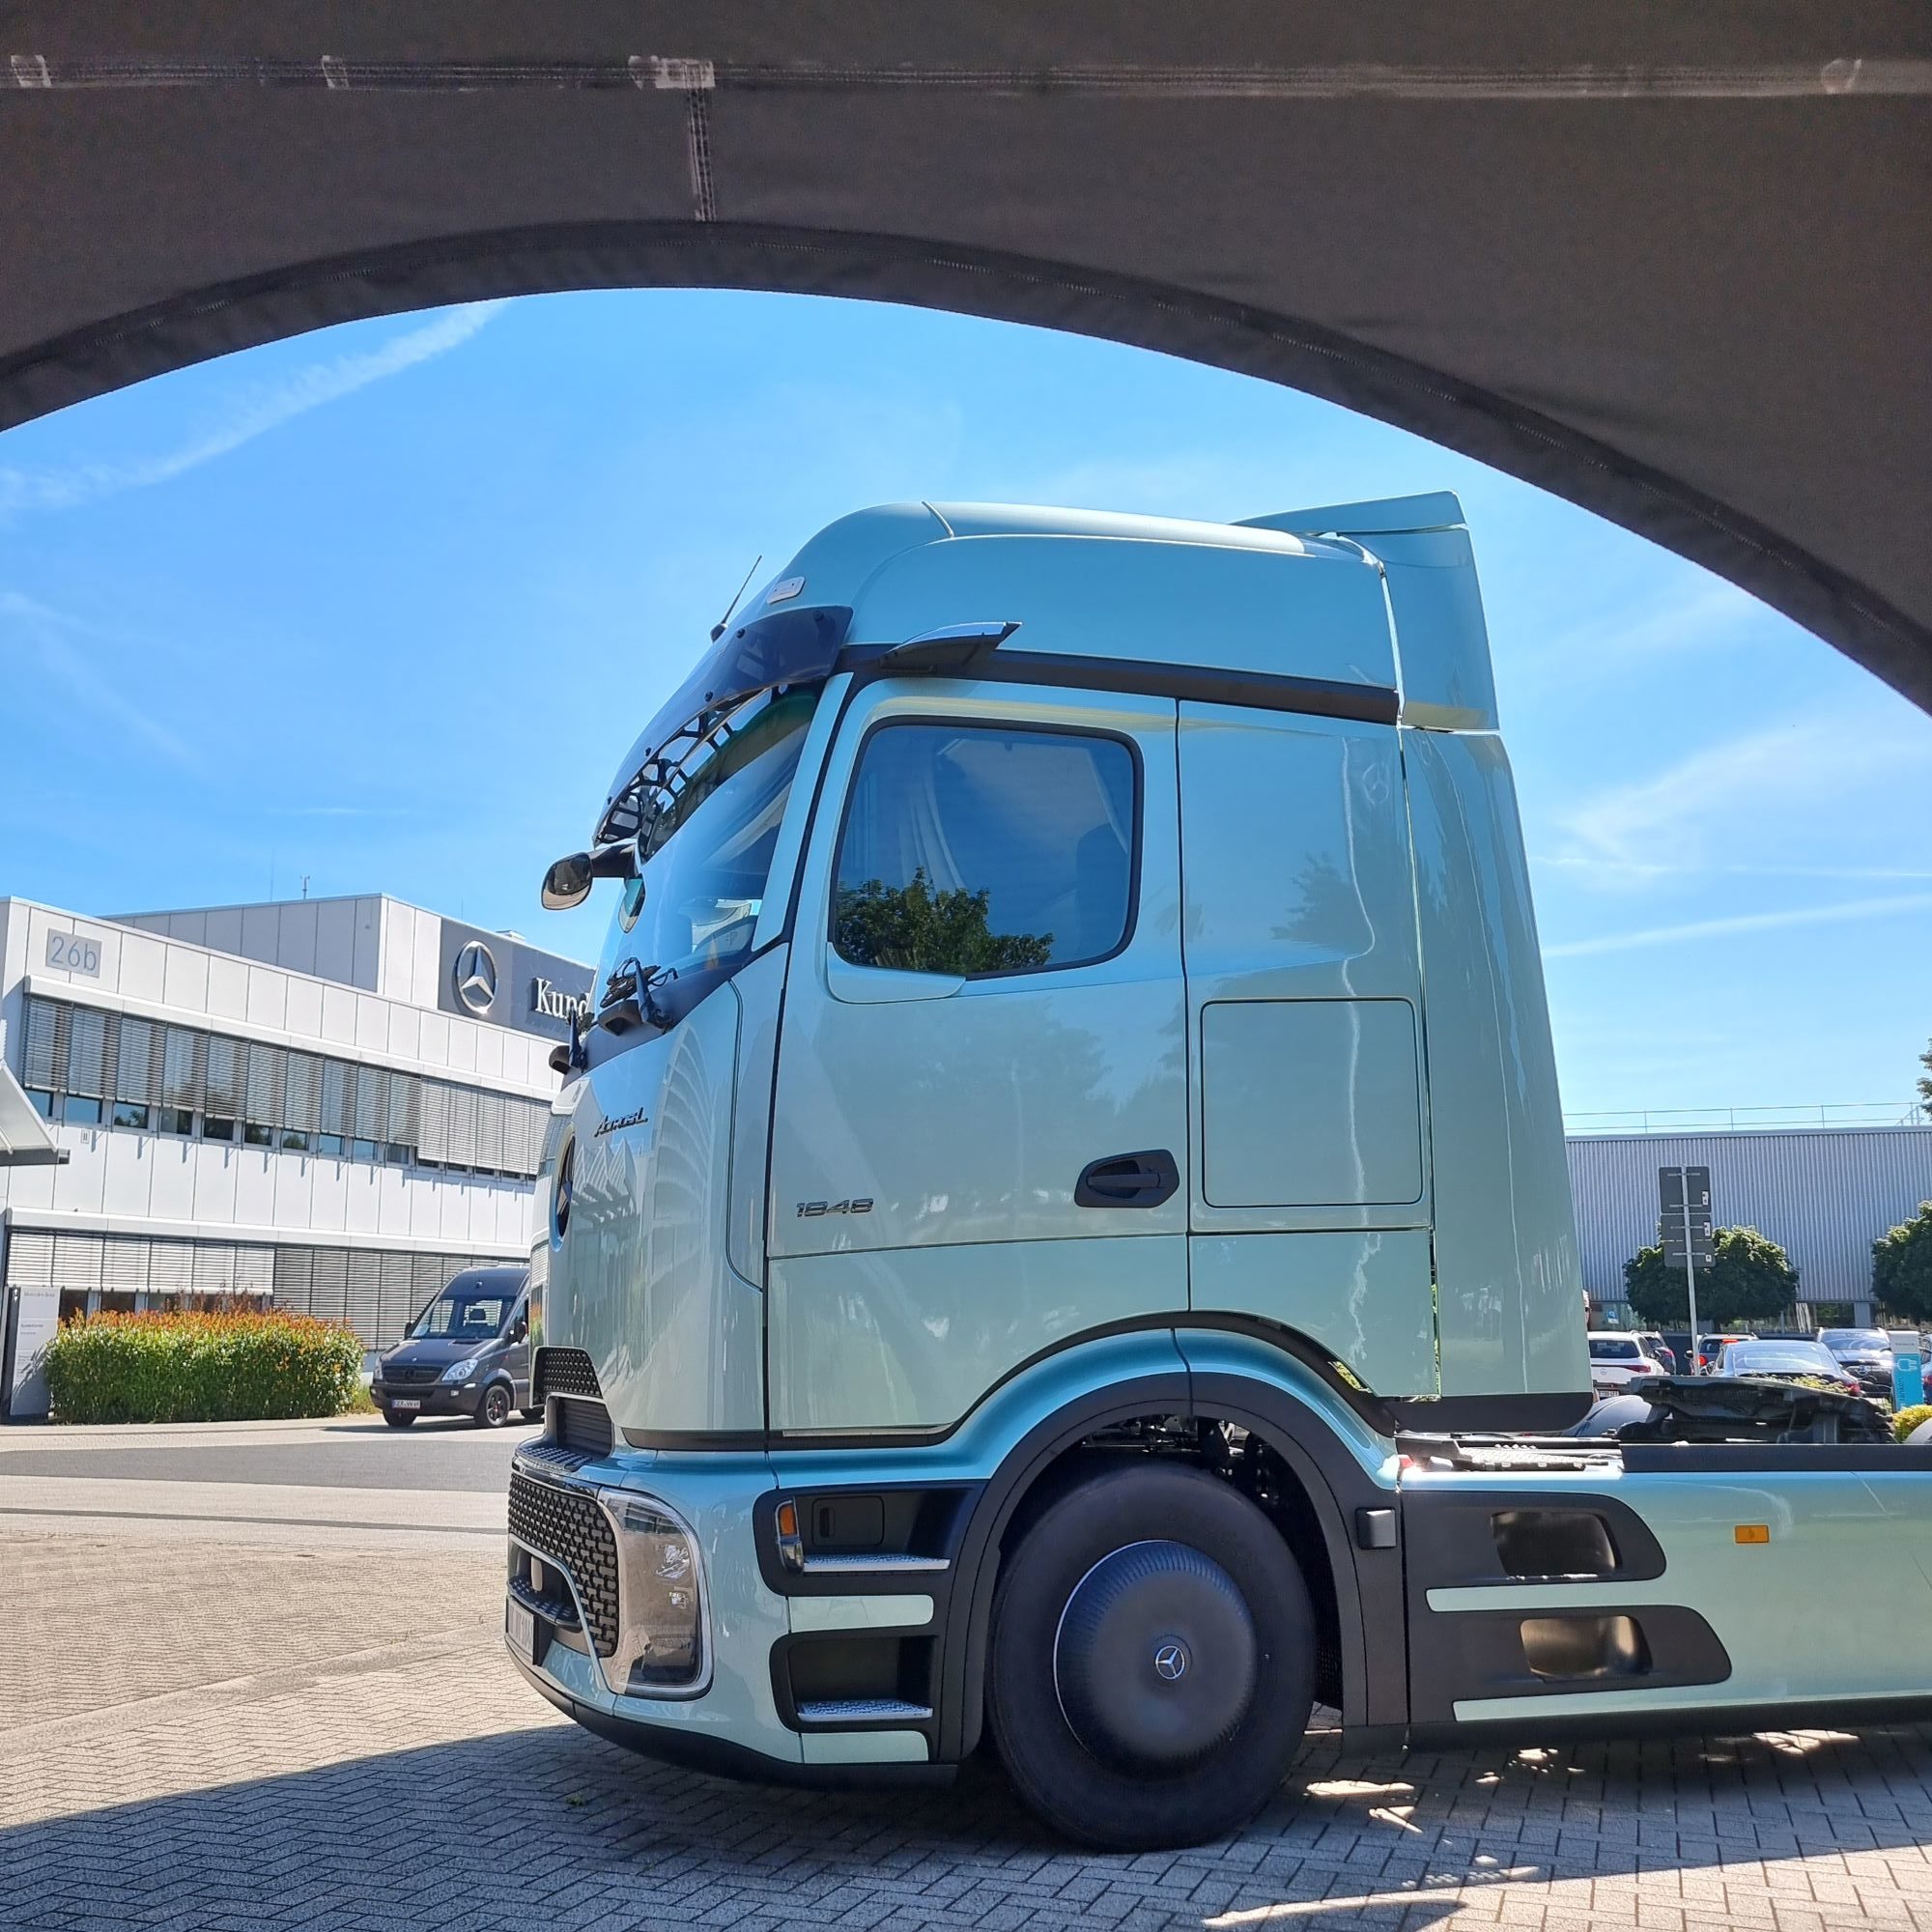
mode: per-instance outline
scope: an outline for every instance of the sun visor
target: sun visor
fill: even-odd
[[[724,716],[763,691],[817,682],[830,674],[849,630],[853,611],[848,607],[804,607],[774,611],[727,632],[675,694],[659,710],[618,768],[597,824],[597,844],[634,837],[638,830],[640,788],[659,775],[677,772]]]

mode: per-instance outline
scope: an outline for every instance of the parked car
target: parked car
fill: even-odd
[[[423,1414],[469,1415],[480,1427],[502,1427],[519,1408],[527,1420],[538,1419],[531,1402],[531,1352],[528,1337],[528,1269],[508,1266],[467,1270],[455,1276],[419,1316],[402,1342],[380,1356],[370,1393],[388,1426],[405,1429]]]
[[[1754,1339],[1747,1333],[1727,1333],[1708,1334],[1698,1337],[1696,1359],[1697,1371],[1705,1373],[1715,1373],[1719,1359],[1724,1348],[1734,1344]]]
[[[1636,1341],[1644,1353],[1660,1363],[1667,1374],[1675,1374],[1677,1369],[1676,1351],[1667,1345],[1660,1331],[1634,1331],[1633,1339]]]
[[[1714,1373],[1719,1378],[1741,1378],[1821,1384],[1851,1394],[1864,1394],[1861,1381],[1840,1365],[1829,1350],[1815,1341],[1749,1338],[1729,1342],[1721,1350]]]
[[[1587,1338],[1593,1385],[1602,1390],[1619,1391],[1637,1379],[1668,1374],[1660,1359],[1646,1350],[1635,1334],[1617,1331],[1592,1331]]]
[[[1815,1338],[1846,1371],[1858,1379],[1867,1394],[1890,1398],[1893,1384],[1893,1353],[1889,1334],[1877,1328],[1821,1328]]]

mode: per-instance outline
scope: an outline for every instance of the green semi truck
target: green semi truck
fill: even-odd
[[[1592,1401],[1584,1310],[1531,896],[1468,534],[1455,497],[1436,495],[1211,524],[1005,506],[896,505],[824,529],[729,622],[621,764],[585,849],[552,867],[545,902],[574,904],[606,877],[619,894],[589,1012],[566,1048],[536,1275],[534,1394],[547,1418],[510,1478],[506,1643],[541,1693],[593,1730],[666,1758],[776,1778],[936,1778],[988,1747],[1039,1816],[1084,1841],[1130,1847],[1196,1840],[1239,1823],[1281,1783],[1319,1701],[1366,1739],[1894,1716],[1932,1691],[1923,1605],[1932,1554],[1924,1452],[1845,1438],[1833,1399],[1765,1395],[1733,1433],[1714,1396],[1657,1390],[1649,1427],[1576,1435]]]

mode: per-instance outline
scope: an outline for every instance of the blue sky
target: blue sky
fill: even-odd
[[[1286,390],[1127,349],[972,320],[862,304],[738,294],[652,292],[549,298],[347,327],[180,373],[0,436],[0,664],[10,725],[0,890],[99,912],[289,895],[381,891],[593,957],[607,908],[544,916],[534,891],[547,860],[580,843],[617,756],[692,659],[756,554],[772,569],[825,521],[871,501],[918,497],[1022,500],[1215,518],[1449,486],[1461,493],[1473,529],[1534,874],[1566,1106],[1573,1111],[1906,1100],[1932,1023],[1932,722],[1816,640],[1714,578],[1574,508],[1432,445]]]

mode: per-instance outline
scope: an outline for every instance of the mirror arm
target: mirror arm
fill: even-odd
[[[599,847],[587,856],[587,873],[590,878],[612,878],[628,880],[638,876],[638,861],[635,841],[618,841]]]

